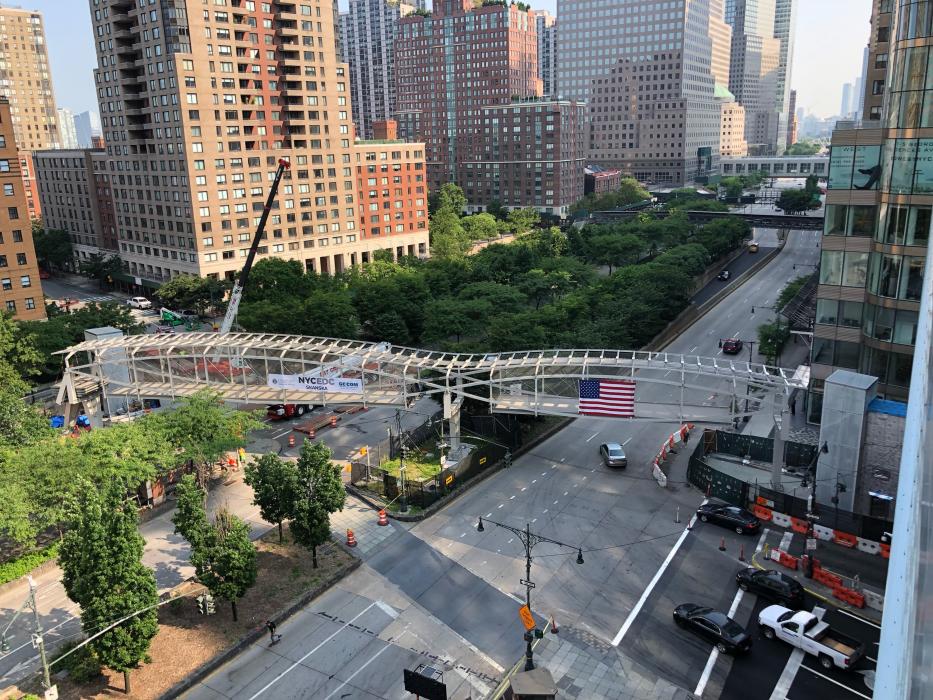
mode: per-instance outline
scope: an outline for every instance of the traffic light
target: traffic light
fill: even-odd
[[[10,648],[7,640],[5,635],[0,637],[0,653],[5,653],[9,652]]]
[[[203,615],[206,614],[206,597],[203,593],[196,598],[199,613]]]
[[[510,451],[507,451],[505,454],[503,459],[504,463],[504,468],[510,468],[512,465],[512,455]]]
[[[216,607],[214,599],[211,594],[205,594],[206,614],[208,615],[212,615],[216,613]]]

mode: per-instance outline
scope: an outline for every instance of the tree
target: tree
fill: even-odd
[[[387,342],[397,345],[403,345],[408,344],[411,340],[411,336],[403,318],[397,311],[386,311],[376,316],[373,321],[369,329],[368,333],[374,340]]]
[[[43,361],[43,356],[37,347],[38,337],[35,333],[31,332],[31,327],[16,321],[9,312],[3,311],[0,315],[0,357],[10,364],[23,380],[40,374]]]
[[[33,241],[38,261],[41,266],[47,270],[67,268],[72,263],[73,259],[72,243],[67,233],[61,230],[40,228],[38,232],[33,231]]]
[[[487,212],[474,215],[463,217],[460,222],[467,236],[471,240],[489,240],[498,236],[498,227],[496,218]]]
[[[440,211],[445,210],[457,216],[461,215],[466,207],[467,201],[462,189],[457,185],[453,183],[446,183],[437,190],[430,193],[429,198],[429,212],[432,217]]]
[[[117,621],[128,618],[90,643],[93,653],[104,666],[123,673],[126,693],[131,694],[129,671],[148,659],[149,646],[158,629],[157,603],[158,597],[154,573],[142,563],[143,539],[139,533],[137,512],[134,502],[124,500],[125,488],[115,481],[100,489],[85,481],[79,489],[77,499],[71,510],[71,526],[62,543],[59,560],[63,573],[63,583],[70,599],[81,607],[81,623],[85,634],[91,636]]]
[[[249,283],[244,292],[243,301],[255,302],[264,300],[273,301],[279,301],[289,298],[305,298],[310,294],[314,286],[315,278],[306,274],[303,266],[298,260],[287,260],[273,257],[260,260],[252,269],[249,279]]]
[[[726,196],[730,198],[739,198],[743,193],[745,185],[743,178],[739,177],[725,177],[721,179],[719,184],[725,191]]]
[[[786,189],[781,191],[780,196],[775,206],[786,214],[798,214],[806,211],[810,209],[819,208],[820,204],[818,200],[814,203],[814,197],[804,189]]]
[[[211,465],[229,451],[244,446],[248,432],[261,426],[259,420],[252,414],[227,408],[216,392],[202,390],[191,396],[180,399],[178,407],[171,411],[154,414],[150,418],[159,425],[169,443],[178,451],[180,460],[191,461],[197,470],[199,484],[206,487]]]
[[[613,268],[636,262],[645,250],[645,244],[639,237],[630,234],[622,235],[610,233],[592,237],[586,242],[590,259],[597,264],[608,266],[611,275]]]
[[[300,455],[297,461],[298,488],[290,525],[290,530],[296,542],[311,550],[314,568],[317,568],[317,547],[323,545],[331,535],[329,514],[343,509],[346,498],[340,475],[340,468],[332,463],[330,450],[324,443],[305,441],[302,446]]]
[[[779,319],[774,322],[763,324],[758,327],[759,353],[766,356],[768,363],[774,364],[784,345],[790,337],[790,328],[788,323],[782,323]]]
[[[492,199],[486,206],[486,212],[497,219],[503,219],[507,216],[507,211],[503,206],[500,200],[496,199]]]
[[[471,247],[471,243],[457,215],[448,207],[444,207],[436,212],[432,217],[430,226],[431,256],[442,260],[447,259],[455,260],[464,257]]]
[[[806,178],[804,190],[812,196],[819,193],[819,183],[818,178],[815,174],[811,174]]]
[[[785,151],[785,155],[792,156],[802,156],[815,155],[822,150],[822,145],[809,141],[800,141],[789,146]]]
[[[227,283],[213,278],[184,274],[173,277],[160,286],[156,295],[167,308],[178,310],[185,309],[193,309],[200,313],[205,313],[210,309],[222,303],[227,290]]]
[[[478,332],[480,325],[478,319],[490,311],[490,305],[483,301],[458,299],[448,297],[429,302],[425,308],[425,318],[422,339],[429,343],[439,342],[454,336],[459,344],[463,336],[471,336]]]
[[[268,453],[253,461],[245,468],[244,480],[254,491],[253,504],[259,506],[261,516],[266,522],[277,523],[280,543],[283,539],[282,523],[292,512],[298,487],[298,473],[294,462],[284,460],[276,454]]]
[[[779,295],[775,305],[779,309],[783,309],[799,292],[811,277],[810,275],[802,275],[786,284]]]
[[[205,504],[206,493],[199,485],[193,474],[185,474],[177,485],[175,490],[176,502],[176,508],[172,518],[175,533],[180,534],[195,548],[203,538],[207,523]]]
[[[591,193],[571,206],[570,211],[573,215],[580,212],[606,211],[650,200],[651,195],[638,181],[630,177],[626,177],[621,180],[620,187],[616,190],[598,195]]]
[[[17,371],[6,360],[0,360],[0,449],[5,447],[14,448],[35,444],[51,436],[48,420],[33,405],[27,404],[24,398],[29,392],[29,385],[22,380]],[[0,354],[7,356],[5,352]]]
[[[123,269],[123,263],[120,257],[116,254],[106,255],[98,253],[90,256],[87,260],[83,261],[79,264],[79,271],[86,276],[99,282],[101,287],[105,283],[109,284],[113,282],[114,275],[121,273]]]
[[[536,209],[528,207],[529,208],[516,209],[509,212],[507,216],[507,220],[517,234],[521,234],[531,230],[539,223],[541,219],[540,215]]]
[[[255,582],[257,575],[256,549],[250,537],[250,529],[247,523],[232,514],[224,507],[215,512],[214,520],[203,532],[203,538],[192,549],[191,562],[194,566],[199,580],[207,587],[214,596],[230,602],[234,622],[238,619],[236,603]]]

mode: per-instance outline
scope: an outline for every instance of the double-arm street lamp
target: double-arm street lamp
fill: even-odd
[[[544,542],[570,549],[577,549],[578,553],[576,563],[581,566],[584,562],[581,548],[539,535],[530,531],[530,524],[526,524],[526,529],[517,528],[497,522],[487,518],[486,522],[507,530],[519,537],[525,548],[526,562],[526,578],[519,581],[526,587],[526,606],[531,613],[531,599],[530,592],[535,586],[530,577],[532,558],[531,553],[533,548],[538,544]],[[529,671],[534,669],[532,643],[535,635],[529,629],[524,636],[526,643],[526,660],[524,670]],[[480,517],[476,528],[479,533],[484,531],[484,519]],[[540,634],[536,628],[534,632]]]

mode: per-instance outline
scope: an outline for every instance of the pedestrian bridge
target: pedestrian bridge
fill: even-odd
[[[289,403],[388,405],[403,406],[426,394],[445,399],[471,398],[488,404],[492,411],[539,415],[580,416],[581,380],[624,380],[634,391],[634,408],[626,417],[649,421],[727,423],[756,412],[772,398],[806,387],[809,378],[802,373],[745,361],[644,351],[579,349],[526,351],[489,354],[457,354],[359,341],[284,335],[234,333],[222,335],[202,332],[165,335],[137,335],[85,341],[64,351],[65,367],[57,402],[83,408],[91,416],[125,399],[175,399],[206,389],[217,391],[227,401],[243,404]]]

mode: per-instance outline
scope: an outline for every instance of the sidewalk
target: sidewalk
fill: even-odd
[[[883,596],[888,562],[883,557],[865,553],[820,540],[815,555],[822,567],[842,577],[847,585],[854,585],[854,580],[857,576],[861,588]],[[875,624],[881,624],[882,612],[869,607],[857,608],[834,597],[832,589],[811,578],[807,578],[801,569],[793,570],[780,565],[760,552],[752,557],[751,562],[756,568],[778,571],[799,581],[807,592],[830,605]],[[769,529],[766,542],[772,549],[779,548],[798,558],[804,553],[805,543],[804,535],[778,529]]]

